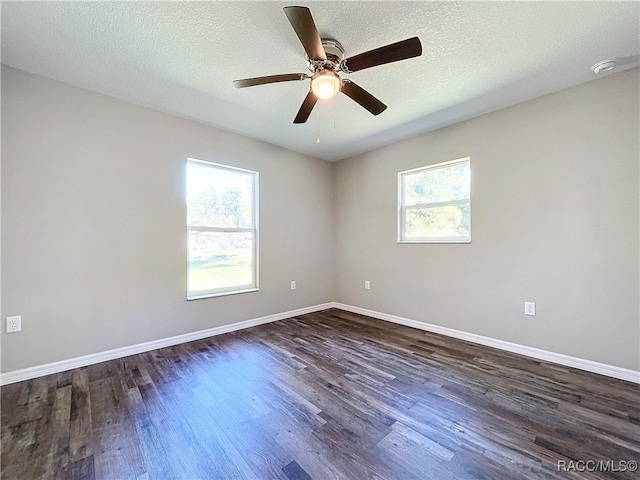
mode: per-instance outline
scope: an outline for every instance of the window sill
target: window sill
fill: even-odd
[[[397,240],[397,244],[470,244],[472,239],[466,238],[463,239],[431,239],[409,240]]]
[[[187,296],[187,301],[197,300],[218,297],[246,293],[257,292],[260,290],[257,288],[251,288],[249,289],[230,291],[211,293],[189,296]]]

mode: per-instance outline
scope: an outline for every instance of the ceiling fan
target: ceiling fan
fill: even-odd
[[[298,6],[286,6],[284,11],[306,52],[307,62],[311,75],[304,73],[281,74],[237,80],[233,82],[236,88],[240,88],[287,81],[301,81],[311,79],[309,92],[303,102],[294,120],[294,124],[305,123],[319,98],[330,98],[341,92],[375,115],[382,113],[387,107],[384,103],[350,80],[341,78],[339,72],[347,74],[375,66],[415,57],[422,55],[422,47],[419,38],[415,37],[381,47],[345,59],[343,46],[336,40],[320,38],[309,8]]]

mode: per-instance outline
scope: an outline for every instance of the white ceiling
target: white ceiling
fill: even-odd
[[[308,2],[1,2],[2,63],[146,106],[236,132],[328,160],[339,160],[414,135],[597,78],[589,68],[604,58],[623,58],[624,69],[637,65],[639,52],[639,2]],[[389,106],[376,118],[342,94],[317,106],[306,125],[291,124],[308,90],[308,82],[289,82],[235,90],[232,80],[281,73],[306,72],[304,52],[281,7],[291,4],[309,6],[321,35],[341,41],[348,56],[417,35],[422,40],[423,56],[358,72],[349,77]]]

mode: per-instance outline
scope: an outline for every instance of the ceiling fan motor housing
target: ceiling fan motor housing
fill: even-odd
[[[308,55],[306,56],[308,68],[314,74],[320,70],[329,69],[335,71],[339,70],[339,66],[344,58],[344,49],[340,42],[336,40],[323,38],[321,39],[327,60],[325,61],[314,61],[309,59]]]

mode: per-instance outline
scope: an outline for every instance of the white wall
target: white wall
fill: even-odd
[[[332,244],[332,164],[257,141],[137,106],[53,80],[2,66],[2,297],[1,316],[22,315],[23,332],[7,335],[2,328],[2,372],[6,372],[331,301],[333,297]],[[186,302],[185,161],[188,156],[260,171],[260,292]],[[297,290],[291,292],[289,280],[297,280]]]
[[[446,128],[409,139],[338,163],[335,172],[335,256],[336,300],[343,303],[572,356],[636,370],[640,368],[639,259],[639,69],[616,74]],[[472,158],[472,244],[396,244],[397,172],[467,156]],[[523,301],[537,302],[537,316],[524,316]],[[371,280],[371,291],[363,290],[364,280]]]

